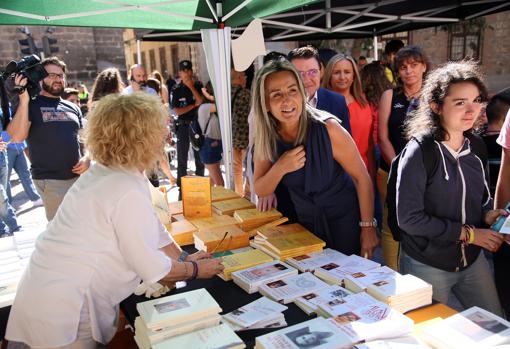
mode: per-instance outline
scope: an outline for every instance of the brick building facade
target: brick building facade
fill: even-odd
[[[54,33],[46,34],[47,27],[30,26],[28,27],[38,46],[42,46],[41,39],[44,34],[56,39],[59,50],[55,55],[64,60],[68,66],[67,78],[68,82],[82,81],[90,88],[99,71],[109,67],[116,67],[126,76],[126,67],[123,44],[122,29],[87,28],[83,27],[55,27]],[[17,26],[2,26],[0,33],[0,66],[4,66],[11,60],[23,57],[18,40],[26,38],[26,35],[20,32]]]

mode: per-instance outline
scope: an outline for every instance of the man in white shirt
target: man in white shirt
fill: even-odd
[[[142,65],[136,64],[130,67],[129,78],[130,85],[123,90],[121,94],[130,94],[135,92],[142,91],[146,92],[150,94],[157,95],[157,92],[153,89],[147,86],[147,73],[145,69]]]

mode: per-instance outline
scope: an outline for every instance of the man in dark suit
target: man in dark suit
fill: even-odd
[[[341,121],[343,127],[351,134],[349,118],[349,114],[345,99],[342,95],[320,87],[321,80],[323,73],[318,52],[313,46],[305,46],[292,50],[288,55],[288,60],[291,62],[301,75],[308,98],[308,103],[318,109],[326,111],[335,116]]]

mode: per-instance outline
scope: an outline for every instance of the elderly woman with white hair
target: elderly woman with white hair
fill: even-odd
[[[288,61],[270,61],[261,68],[257,74],[253,91],[253,102],[255,125],[255,166],[254,175],[255,191],[260,198],[272,194],[279,182],[287,187],[296,210],[298,222],[324,240],[328,246],[346,254],[357,254],[370,257],[378,243],[376,232],[376,223],[373,213],[373,186],[363,161],[351,137],[335,117],[325,112],[317,110],[306,103],[304,86],[296,69]]]
[[[55,217],[37,240],[35,250],[20,283],[10,315],[6,336],[7,340],[24,343],[27,348],[95,348],[100,343],[107,344],[116,332],[119,303],[131,294],[143,279],[147,285],[162,281],[172,281],[212,277],[223,269],[220,260],[209,259],[210,255],[203,252],[185,256],[155,215],[144,170],[152,167],[161,156],[166,134],[165,115],[158,98],[144,93],[137,93],[130,95],[109,95],[99,101],[89,116],[84,139],[88,150],[96,163],[78,179],[66,195]]]

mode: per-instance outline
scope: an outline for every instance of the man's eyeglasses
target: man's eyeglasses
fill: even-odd
[[[300,71],[299,74],[300,74],[302,78],[309,77],[313,78],[319,75],[320,71],[319,69],[311,69],[307,71]]]
[[[49,73],[48,72],[48,76],[50,79],[54,79],[58,78],[63,79],[65,78],[65,74]]]

